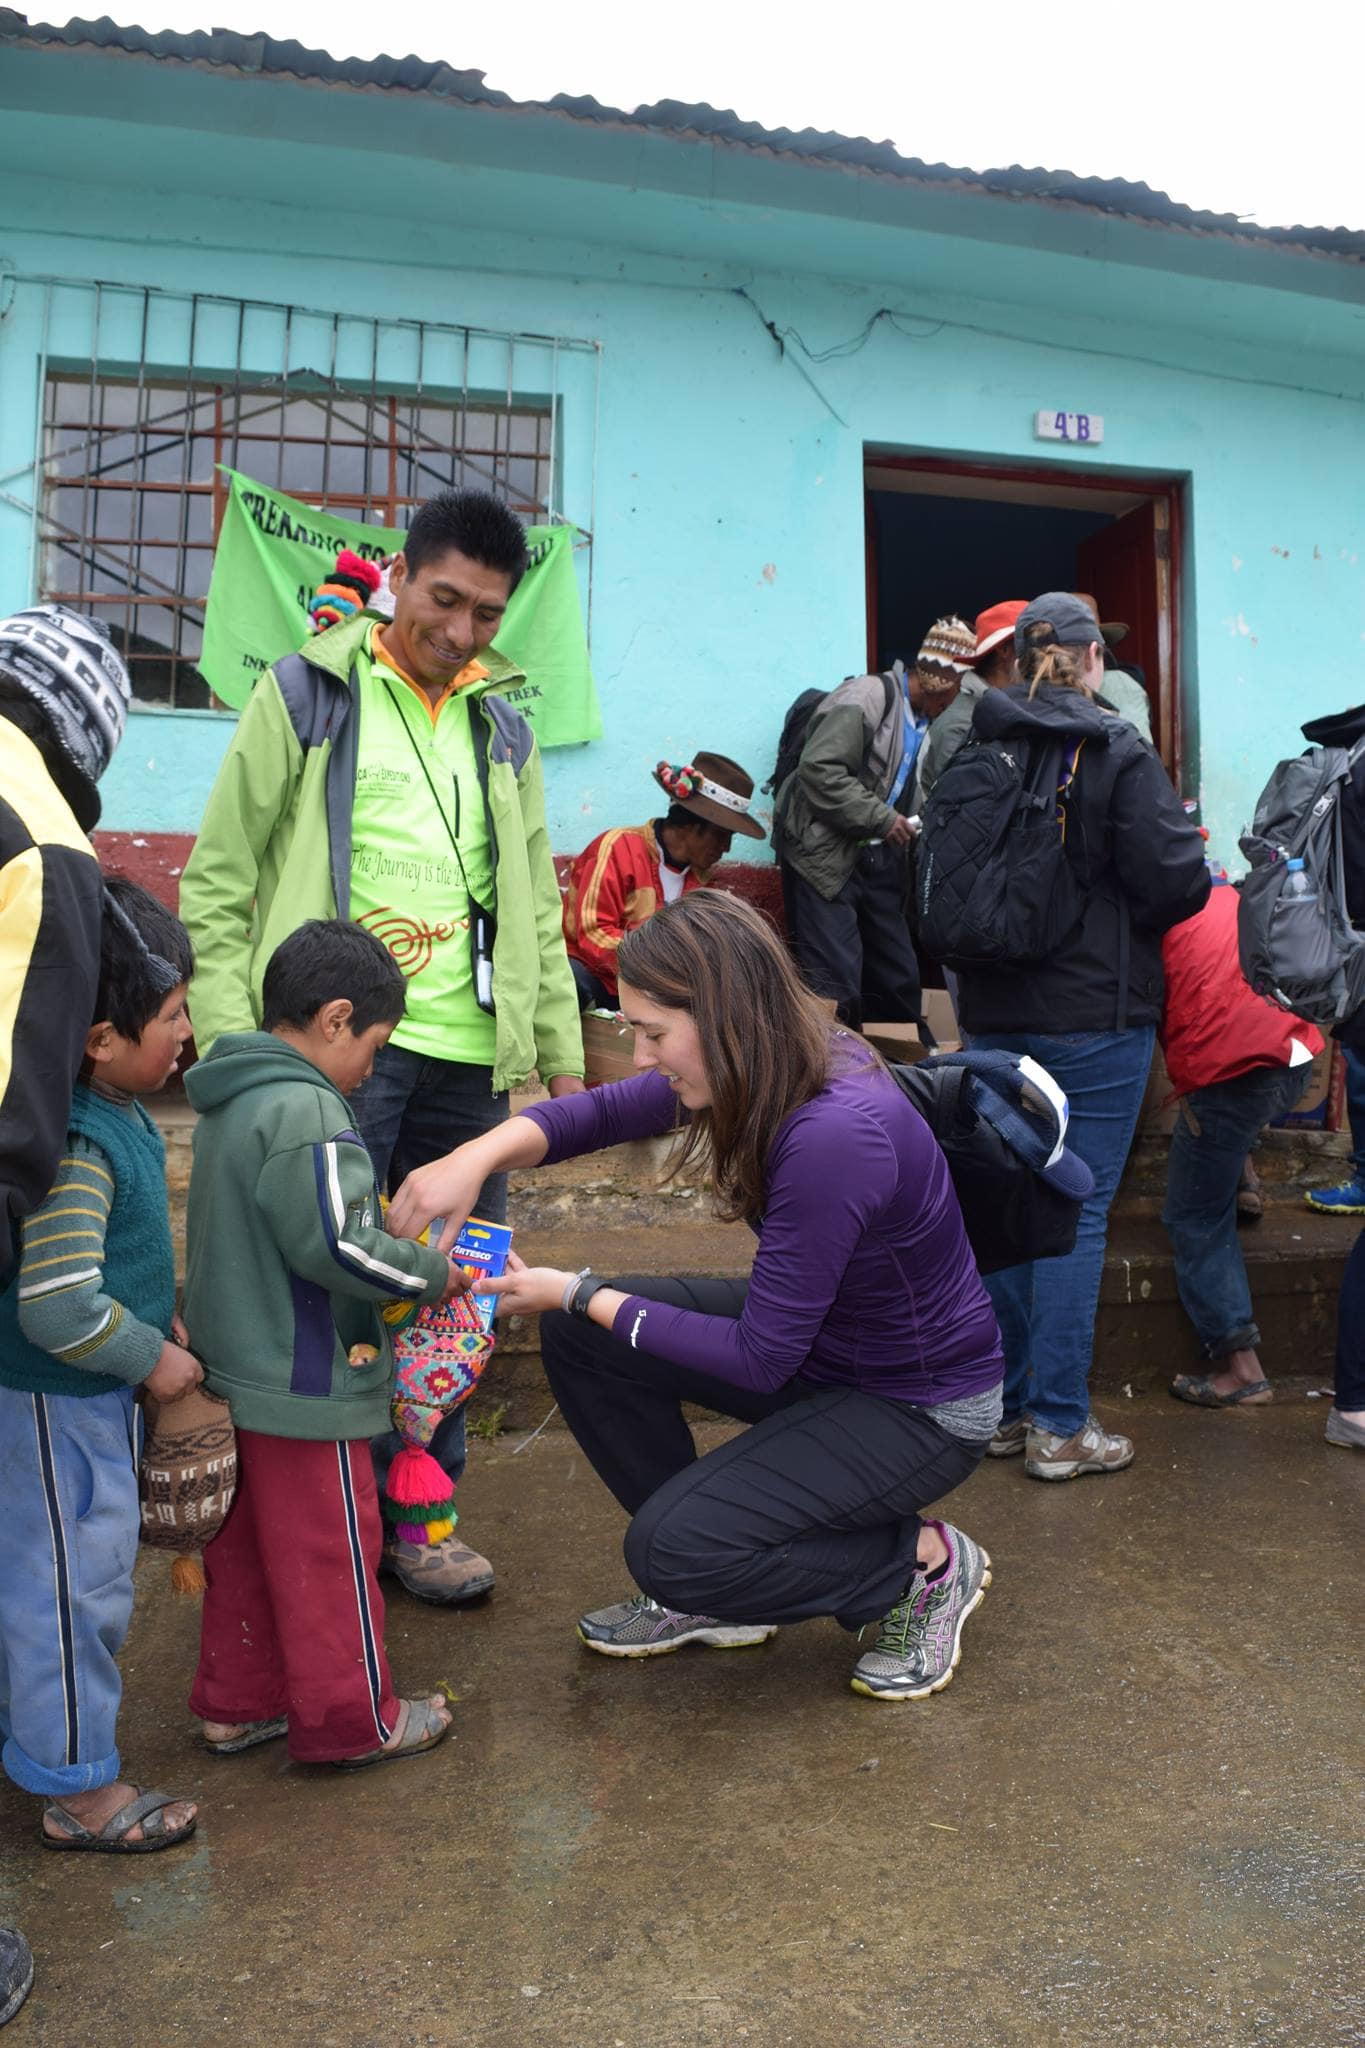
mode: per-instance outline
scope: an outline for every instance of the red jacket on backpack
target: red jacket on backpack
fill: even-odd
[[[1184,1095],[1264,1066],[1290,1065],[1294,1040],[1315,1057],[1325,1044],[1316,1027],[1255,994],[1242,976],[1237,949],[1238,893],[1231,885],[1214,886],[1202,911],[1166,932],[1161,946],[1167,987],[1161,1033],[1167,1069],[1174,1094]]]

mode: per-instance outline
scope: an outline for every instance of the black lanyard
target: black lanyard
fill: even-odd
[[[386,676],[382,678],[387,693],[413,750],[438,812],[447,831],[465,892],[470,941],[472,983],[478,1007],[489,1015],[496,1015],[493,991],[493,953],[496,936],[496,915],[478,900],[471,891],[458,840],[461,798],[458,777],[452,769],[451,778],[455,800],[455,825],[447,816],[421,749],[408,724],[402,705]]]
[[[458,841],[458,834],[461,816],[461,797],[458,776],[451,770],[451,779],[455,802],[455,821],[453,827],[446,813],[420,747],[408,724],[402,705],[385,675],[384,686],[414,753],[435,805],[448,834],[468,903],[472,906],[475,900],[471,892]]]

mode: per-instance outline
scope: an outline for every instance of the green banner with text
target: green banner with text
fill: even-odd
[[[345,547],[377,563],[403,547],[404,532],[356,522],[313,508],[225,467],[229,490],[207,600],[200,671],[217,697],[236,709],[244,704],[258,676],[276,660],[305,646],[310,630],[308,606],[316,588],[333,570],[338,552]],[[601,737],[602,725],[589,659],[573,555],[577,531],[568,525],[527,529],[531,565],[511,599],[494,645],[527,674],[525,685],[502,692],[529,721],[542,748],[579,743]]]

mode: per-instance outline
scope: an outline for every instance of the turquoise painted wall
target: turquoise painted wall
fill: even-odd
[[[1038,406],[1069,406],[1105,415],[1105,445],[1070,465],[1186,478],[1183,685],[1199,737],[1185,772],[1225,857],[1260,783],[1305,716],[1365,696],[1365,537],[1362,268],[970,195],[904,193],[893,181],[824,174],[683,144],[416,105],[398,111],[386,98],[208,76],[147,64],[48,55],[7,59],[0,87],[0,272],[139,283],[394,318],[409,316],[578,338],[601,344],[600,421],[588,357],[574,357],[564,385],[563,511],[586,522],[595,487],[593,653],[607,736],[547,758],[552,837],[561,850],[652,808],[651,765],[706,744],[766,774],[783,708],[797,690],[862,666],[865,638],[862,467],[865,446],[1037,463],[1053,452],[1031,436]],[[125,830],[193,830],[230,726],[212,714],[138,713],[106,787],[106,824]],[[0,277],[0,606],[24,602],[33,584],[26,474],[34,450],[39,294]],[[902,319],[822,364],[778,348],[736,286],[817,352],[853,341],[878,306],[895,305]],[[331,241],[361,253],[342,261],[316,252]]]

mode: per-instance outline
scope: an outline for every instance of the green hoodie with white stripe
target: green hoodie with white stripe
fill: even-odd
[[[184,1317],[210,1389],[228,1399],[236,1426],[288,1439],[339,1440],[373,1436],[388,1427],[393,1360],[389,1330],[380,1312],[386,1304],[426,1304],[442,1297],[449,1269],[444,1255],[416,1241],[394,1238],[381,1227],[379,1194],[368,1153],[353,1127],[346,1099],[302,1053],[269,1033],[224,1034],[186,1077],[186,1092],[198,1114],[188,1204]],[[347,1362],[356,1344],[375,1346],[375,1358],[357,1368]]]

